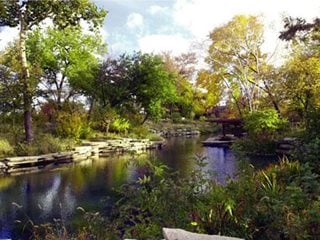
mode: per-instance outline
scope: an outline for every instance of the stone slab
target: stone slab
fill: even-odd
[[[242,240],[239,238],[230,237],[214,235],[201,234],[189,232],[182,229],[164,228],[163,229],[163,234],[165,238],[165,240]]]

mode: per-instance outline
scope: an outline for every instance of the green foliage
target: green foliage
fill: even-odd
[[[84,123],[81,128],[80,133],[80,139],[88,139],[93,136],[94,132],[91,127],[89,122],[84,121]]]
[[[71,26],[79,25],[81,20],[89,21],[92,27],[96,27],[102,24],[103,20],[106,15],[106,11],[104,10],[98,9],[96,5],[91,2],[87,0],[73,0],[61,3],[60,1],[51,1],[45,0],[40,2],[26,1],[22,4],[20,2],[12,1],[5,1],[1,3],[0,20],[1,26],[15,27],[19,25],[20,21],[19,15],[22,12],[26,5],[27,9],[26,13],[24,17],[27,24],[28,24],[27,29],[31,29],[31,27],[35,25],[39,25],[42,21],[49,17],[51,17],[55,26],[62,28],[72,25]]]
[[[206,60],[210,67],[210,72],[203,71],[199,76],[200,85],[208,88],[219,89],[219,82],[223,83],[224,87],[228,89],[230,102],[234,102],[240,115],[241,115],[243,110],[254,111],[257,107],[259,93],[258,92],[262,90],[268,93],[268,96],[273,95],[266,86],[266,82],[261,86],[262,78],[262,69],[267,65],[266,61],[267,55],[262,53],[261,48],[263,41],[263,32],[264,27],[260,18],[256,16],[244,15],[236,15],[229,22],[224,25],[214,29],[210,34],[210,38],[211,42]],[[210,97],[214,100],[215,96]]]
[[[305,131],[306,139],[305,139],[307,142],[307,139],[312,139],[318,137],[320,133],[320,109],[318,108],[312,108],[314,109],[310,109],[306,114],[305,127],[306,128]]]
[[[103,107],[107,107],[116,108],[118,112],[124,115],[132,113],[142,115],[146,119],[149,117],[154,120],[159,120],[164,112],[163,106],[167,103],[173,102],[175,99],[175,90],[174,81],[175,75],[165,70],[161,57],[150,54],[143,54],[139,52],[131,56],[127,55],[123,55],[116,59],[107,59],[101,66],[96,80],[93,84],[91,95],[95,97]]]
[[[175,89],[174,82],[175,75],[165,70],[163,61],[161,57],[156,55],[144,54],[138,53],[133,56],[133,64],[134,84],[138,86],[136,93],[137,100],[141,103],[147,115],[157,120],[161,117],[162,113],[161,105],[167,102],[173,101],[176,97],[175,93]]]
[[[39,234],[39,238],[49,237],[70,239],[84,237],[93,237],[107,239],[121,239],[125,238],[146,239],[160,239],[162,235],[162,227],[182,228],[194,232],[232,236],[248,239],[316,239],[320,233],[320,188],[319,177],[308,164],[284,160],[263,170],[255,171],[251,165],[244,164],[237,179],[230,179],[224,186],[213,181],[209,173],[202,170],[206,163],[205,157],[197,157],[195,161],[196,167],[188,176],[181,178],[176,173],[172,173],[165,165],[153,160],[140,163],[135,161],[128,164],[143,164],[144,168],[143,175],[133,184],[122,185],[118,193],[119,200],[113,204],[112,211],[108,213],[108,217],[103,217],[101,213],[87,213],[81,208],[77,208],[85,215],[82,223],[77,222],[76,232],[68,232],[68,227],[56,220],[54,224],[45,224],[37,227],[31,226],[34,232]]]
[[[264,138],[268,137],[272,137],[275,133],[283,128],[287,122],[285,119],[279,117],[278,113],[273,109],[267,109],[265,110],[259,110],[252,112],[251,112],[246,116],[244,120],[245,128],[248,131],[249,135],[255,136],[259,136]]]
[[[37,2],[29,0],[30,1],[1,1],[0,20],[0,26],[15,27],[19,26],[19,43],[17,47],[17,52],[19,56],[19,60],[17,65],[19,70],[19,83],[21,83],[21,96],[22,94],[24,112],[25,140],[29,143],[33,140],[32,121],[32,104],[39,77],[37,74],[30,74],[30,66],[35,70],[37,70],[38,64],[31,61],[27,55],[28,48],[26,46],[26,42],[28,38],[27,33],[36,26],[40,26],[45,19],[51,19],[55,27],[59,29],[65,29],[68,27],[79,27],[81,21],[86,21],[89,25],[91,30],[97,29],[102,24],[103,20],[106,15],[106,11],[98,9],[96,5],[88,0],[72,0],[64,2],[58,1],[50,1],[46,0]]]
[[[153,133],[150,132],[148,127],[147,127],[144,125],[141,125],[131,128],[128,134],[129,139],[130,138],[143,139],[148,139],[151,141],[162,141],[163,139],[162,137],[157,134]]]
[[[120,133],[127,133],[128,128],[129,130],[130,125],[129,121],[126,119],[122,118],[119,116],[113,120],[110,127],[110,130],[113,131]]]
[[[56,126],[57,124],[56,131],[58,136],[66,138],[72,138],[76,140],[80,139],[82,137],[86,137],[90,136],[91,131],[90,127],[86,121],[86,117],[83,115],[79,113],[58,112],[56,119]]]
[[[178,112],[174,112],[171,114],[171,118],[174,124],[175,123],[181,123],[182,122],[182,118],[180,113]]]
[[[219,75],[206,70],[201,70],[198,74],[196,81],[196,86],[202,89],[205,89],[206,93],[199,92],[197,93],[198,97],[196,100],[195,104],[197,105],[198,112],[202,112],[203,115],[206,111],[206,110],[216,106],[218,104],[222,97],[224,86],[223,86],[221,77]]]
[[[305,139],[305,141],[296,147],[292,154],[294,158],[298,159],[303,163],[309,163],[319,174],[320,172],[320,138],[318,137],[314,137],[316,138]]]
[[[5,123],[6,119],[5,121],[2,117],[2,124],[0,124],[0,138],[2,138],[8,140],[9,143],[13,146],[18,142],[22,140],[22,134],[23,130],[19,120],[16,124],[14,121],[11,123]]]
[[[164,138],[157,134],[150,134],[147,136],[147,140],[148,139],[151,141],[164,141]]]
[[[31,32],[28,36],[27,45],[28,53],[28,57],[31,62],[39,66],[39,74],[44,84],[48,89],[43,88],[39,89],[39,93],[44,97],[53,102],[56,108],[61,108],[63,101],[67,101],[71,96],[78,92],[89,94],[92,83],[96,76],[96,71],[98,67],[98,56],[106,52],[106,48],[102,41],[101,36],[96,32],[93,34],[86,34],[81,29],[69,28],[62,30],[53,28],[49,28],[45,31],[38,29]]]
[[[162,226],[178,227],[182,227],[189,230],[191,226],[188,220],[190,217],[185,209],[193,208],[191,202],[189,204],[187,197],[194,195],[189,191],[190,195],[186,195],[183,191],[182,182],[176,179],[170,178],[170,175],[166,166],[153,161],[154,162],[147,162],[146,171],[145,175],[139,178],[137,182],[138,188],[133,185],[124,185],[120,191],[121,199],[113,210],[113,214],[110,221],[113,222],[114,231],[124,230],[122,238],[155,239],[161,238],[162,234],[161,230]],[[191,185],[187,185],[188,190],[191,190]],[[173,201],[167,201],[170,199],[176,199]],[[179,184],[174,183],[179,181]]]
[[[133,138],[148,138],[148,136],[150,133],[148,128],[144,125],[139,125],[141,126],[132,127],[130,130],[129,136]]]
[[[122,197],[114,209],[113,217],[111,219],[113,232],[124,232],[120,237],[144,239],[161,238],[161,227],[166,226],[181,228],[193,231],[206,233],[240,237],[247,239],[272,239],[289,238],[287,239],[314,237],[319,234],[320,228],[315,226],[320,223],[319,217],[319,200],[317,196],[320,192],[319,176],[313,173],[311,168],[307,165],[303,165],[297,162],[282,161],[277,165],[270,166],[267,170],[255,172],[248,166],[242,169],[242,173],[237,180],[230,180],[225,186],[214,183],[200,170],[196,170],[185,179],[177,179],[166,171],[162,165],[149,165],[147,173],[137,181],[138,186],[125,185],[120,193]],[[198,166],[205,166],[204,160],[200,158],[197,161]]]
[[[276,149],[277,145],[275,141],[271,139],[251,138],[242,138],[237,140],[233,145],[232,143],[232,149],[236,155],[240,156],[244,155],[245,156],[264,156],[271,155],[275,156],[276,154]]]
[[[14,150],[10,143],[9,144],[8,140],[0,138],[0,156],[9,156],[13,154]]]
[[[109,129],[112,122],[118,115],[115,109],[113,108],[109,108],[107,107],[103,108],[99,106],[97,106],[96,108],[95,106],[93,113],[91,117],[92,119],[92,125],[93,129],[94,129],[107,134],[109,133]]]
[[[36,137],[32,144],[20,143],[18,143],[15,147],[15,155],[22,156],[31,156],[43,154],[54,153],[58,152],[71,150],[74,145],[75,145],[75,141],[72,139],[64,139],[53,137],[52,135],[46,134],[41,134]]]

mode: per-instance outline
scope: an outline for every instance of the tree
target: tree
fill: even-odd
[[[285,29],[281,34],[280,38],[290,41],[289,49],[291,50],[291,54],[289,55],[289,59],[285,62],[281,68],[282,84],[282,93],[284,93],[287,99],[287,104],[291,110],[293,110],[297,113],[301,120],[307,120],[308,114],[311,110],[311,112],[320,107],[320,100],[319,96],[320,92],[320,83],[319,85],[320,77],[320,50],[319,46],[320,40],[320,22],[318,18],[315,19],[313,23],[307,23],[304,19],[296,18],[298,19],[288,18],[285,21]]]
[[[93,87],[91,87],[93,96],[98,100],[103,107],[117,108],[119,112],[126,113],[130,111],[138,113],[144,112],[144,118],[143,123],[150,117],[154,119],[159,119],[163,113],[163,105],[175,99],[175,75],[165,70],[164,64],[160,56],[149,54],[143,54],[138,52],[131,55],[123,55],[116,59],[108,59],[102,64],[99,72]]]
[[[283,93],[285,93],[287,98],[289,101],[289,106],[299,113],[300,117],[303,119],[311,108],[320,107],[320,58],[316,56],[311,56],[300,54],[295,54],[282,68],[284,81],[283,82]]]
[[[280,32],[279,38],[286,41],[293,40],[297,35],[302,33],[303,34],[301,37],[311,31],[318,31],[320,27],[320,18],[315,18],[314,21],[310,23],[306,22],[306,20],[302,18],[296,18],[288,17],[284,19],[284,30]]]
[[[192,81],[196,71],[195,68],[197,61],[196,57],[194,53],[190,52],[191,53],[184,53],[178,56],[174,57],[169,54],[171,53],[163,53],[161,56],[164,62],[164,66],[167,71],[172,73],[176,75],[175,80],[175,84],[177,95],[176,101],[168,106],[171,115],[173,111],[179,111],[182,116],[190,118],[194,113],[195,88],[193,87]]]
[[[267,55],[261,52],[261,48],[263,41],[263,25],[257,16],[244,16],[235,16],[231,21],[224,25],[213,30],[210,35],[211,43],[208,56],[206,60],[210,65],[211,71],[222,79],[236,105],[241,116],[243,109],[250,111],[256,110],[259,103],[258,98],[264,93],[271,97],[272,93],[268,87],[268,82],[263,80],[264,70],[267,69]]]
[[[104,61],[100,66],[95,80],[92,86],[88,89],[88,93],[94,98],[99,101],[100,105],[104,108],[108,106],[112,108],[116,108],[120,109],[124,106],[128,106],[128,103],[133,102],[133,94],[130,88],[130,81],[132,81],[130,74],[132,66],[132,61],[131,56],[124,54],[115,59],[109,58]]]
[[[212,73],[209,71],[205,70],[201,70],[198,74],[196,81],[196,86],[203,90],[202,99],[201,97],[202,102],[203,112],[205,113],[211,108],[217,105],[221,99],[223,92],[223,87],[222,82],[219,76],[219,75]]]
[[[14,113],[21,108],[21,99],[20,88],[17,74],[10,69],[8,68],[4,65],[0,65],[0,113],[10,113],[8,112]]]
[[[287,123],[286,119],[284,119],[280,118],[276,111],[273,109],[263,109],[265,110],[260,110],[253,112],[252,112],[245,116],[244,123],[244,127],[248,132],[251,137],[256,137],[264,139],[269,139],[273,137],[276,132],[277,131],[284,127]]]
[[[105,52],[105,44],[103,44],[101,38],[97,33],[93,34],[84,34],[81,29],[70,28],[66,28],[62,31],[58,29],[49,28],[43,34],[40,30],[34,31],[28,36],[27,44],[29,51],[28,57],[34,63],[38,63],[41,69],[42,96],[54,102],[57,110],[61,109],[63,102],[68,100],[81,90],[85,90],[94,81],[95,75],[95,69],[98,67],[99,61],[97,56]]]
[[[21,1],[11,0],[1,1],[0,8],[0,26],[19,27],[19,50],[21,70],[20,77],[24,89],[23,94],[24,116],[25,139],[28,144],[33,140],[32,123],[32,92],[30,84],[30,75],[26,50],[27,32],[31,30],[35,26],[40,24],[49,17],[58,28],[63,29],[69,26],[79,26],[81,19],[91,23],[92,28],[99,26],[102,22],[106,14],[104,10],[99,9],[92,3],[87,0],[69,0],[65,1],[59,0],[54,1],[50,0],[44,0],[40,1],[34,0],[25,0]]]
[[[131,88],[136,97],[137,100],[141,105],[145,112],[145,117],[142,123],[146,121],[148,117],[150,117],[157,120],[162,116],[163,112],[162,106],[166,103],[174,101],[176,96],[175,91],[175,75],[165,70],[163,62],[161,56],[146,54],[137,53],[133,57],[133,68],[132,77]]]

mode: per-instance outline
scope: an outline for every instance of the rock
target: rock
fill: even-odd
[[[163,228],[163,234],[166,240],[240,240],[240,238],[229,237],[223,236],[214,235],[200,234],[189,232],[181,229],[177,229]]]
[[[298,141],[297,140],[297,138],[291,137],[286,137],[282,139],[285,141],[290,142]]]
[[[0,169],[6,169],[7,168],[5,163],[1,162],[0,163]]]

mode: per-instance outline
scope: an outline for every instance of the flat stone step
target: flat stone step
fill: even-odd
[[[165,240],[241,240],[240,238],[230,237],[216,235],[200,234],[186,231],[182,229],[164,228],[163,229],[163,233]]]

